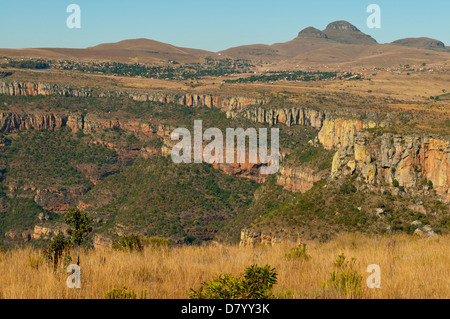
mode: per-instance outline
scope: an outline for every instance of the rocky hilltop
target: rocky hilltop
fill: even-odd
[[[377,44],[377,41],[370,36],[362,32],[356,27],[350,23],[346,21],[336,21],[329,24],[323,32],[323,33],[327,35],[327,38],[334,41],[339,42],[350,44]]]
[[[308,27],[299,32],[297,38],[320,38],[327,39],[328,37],[325,33],[316,28],[312,27]]]

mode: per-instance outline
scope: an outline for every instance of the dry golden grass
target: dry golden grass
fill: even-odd
[[[263,265],[268,264],[276,268],[278,275],[278,282],[273,291],[278,298],[345,298],[342,294],[327,294],[322,289],[322,283],[328,279],[333,269],[333,263],[340,253],[357,259],[355,268],[362,276],[362,298],[450,298],[450,255],[448,249],[450,245],[450,237],[441,237],[437,239],[422,239],[405,236],[373,236],[345,235],[325,244],[312,244],[306,247],[311,257],[309,261],[289,260],[284,257],[293,245],[280,245],[273,247],[212,246],[198,247],[189,246],[166,249],[155,249],[147,248],[141,253],[131,253],[111,251],[87,251],[81,257],[82,285],[81,289],[69,289],[66,285],[67,274],[61,271],[56,274],[44,263],[31,262],[29,256],[40,257],[40,253],[29,248],[14,250],[0,255],[0,298],[103,298],[106,291],[125,285],[139,294],[146,288],[148,298],[187,298],[191,287],[198,288],[201,282],[213,278],[215,274],[229,272],[236,274],[242,271],[251,264]],[[381,289],[369,289],[366,285],[367,276],[366,269],[369,264],[378,264],[381,268]]]

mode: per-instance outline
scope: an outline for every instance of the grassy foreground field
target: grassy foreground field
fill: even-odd
[[[286,254],[295,246],[289,245],[247,247],[229,246],[188,246],[169,248],[147,248],[140,252],[127,252],[91,250],[83,253],[81,257],[82,284],[80,289],[70,289],[65,285],[68,274],[62,271],[54,273],[51,267],[42,261],[41,253],[30,248],[11,250],[0,255],[0,298],[103,298],[106,292],[125,285],[130,290],[134,290],[138,297],[146,289],[146,298],[188,298],[190,288],[197,289],[203,281],[213,279],[217,273],[227,273],[238,274],[251,264],[264,265],[268,264],[275,268],[278,275],[278,281],[273,290],[275,298],[346,298],[351,297],[340,290],[324,289],[321,284],[328,280],[335,269],[333,264],[339,254],[344,253],[347,258],[356,257],[354,270],[362,276],[360,294],[357,298],[450,298],[450,255],[447,250],[450,245],[450,237],[441,237],[437,239],[422,239],[409,236],[374,236],[344,235],[328,243],[308,245],[306,251],[310,259],[286,258]],[[366,281],[369,275],[366,271],[368,264],[378,264],[381,269],[381,289],[367,289]]]

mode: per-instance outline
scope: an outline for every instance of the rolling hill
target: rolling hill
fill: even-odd
[[[204,62],[207,57],[242,59],[250,60],[255,63],[264,62],[270,65],[271,69],[294,69],[300,67],[327,68],[386,67],[401,64],[443,63],[450,60],[449,50],[445,46],[443,42],[429,38],[411,38],[401,39],[388,44],[380,44],[372,37],[360,31],[357,27],[346,21],[336,21],[329,24],[324,30],[308,27],[299,32],[297,37],[289,41],[270,45],[266,44],[255,44],[239,46],[216,52],[180,47],[157,41],[144,38],[119,41],[115,43],[106,43],[83,49],[59,48],[9,49],[0,49],[0,56],[45,58],[56,59],[81,60],[113,61],[131,63],[141,63],[164,64],[173,61],[180,63],[193,63]]]
[[[142,39],[135,39],[125,40],[114,43],[105,43],[83,49],[61,48],[14,49],[0,49],[0,55],[20,57],[35,57],[63,59],[100,60],[108,60],[122,62],[132,62],[151,63],[166,62],[170,60],[182,63],[187,63],[200,62],[201,58],[214,55],[214,53],[208,51],[195,49],[177,47],[169,44],[153,40],[140,38]]]
[[[418,38],[406,38],[397,40],[391,43],[405,46],[418,48],[422,49],[431,50],[443,51],[446,49],[444,43],[438,40],[426,37],[422,37]]]

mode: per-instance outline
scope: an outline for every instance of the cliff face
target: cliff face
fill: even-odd
[[[313,109],[303,108],[275,109],[266,109],[259,107],[257,108],[247,109],[242,111],[240,115],[253,121],[261,123],[267,123],[270,125],[274,125],[281,123],[289,126],[296,125],[306,125],[311,126],[319,130],[322,128],[323,122],[325,119],[326,111],[317,111]]]
[[[28,114],[22,113],[4,112],[0,112],[0,132],[10,132],[25,129],[47,130],[51,130],[60,128],[66,125],[68,119],[68,115],[62,115],[51,113],[36,113]]]
[[[150,101],[164,103],[175,103],[186,106],[193,107],[205,106],[211,108],[218,108],[225,111],[234,110],[239,110],[250,105],[265,105],[269,100],[265,98],[259,98],[236,96],[229,97],[208,95],[209,94],[177,94],[155,93],[141,93],[121,91],[107,91],[96,93],[94,90],[86,88],[70,88],[62,84],[49,83],[37,82],[39,83],[29,82],[22,82],[16,81],[14,82],[0,82],[0,94],[15,96],[58,95],[66,96],[87,97],[93,96],[104,97],[128,97],[136,101]]]
[[[327,171],[316,172],[314,169],[306,167],[286,167],[280,166],[279,173],[277,176],[277,184],[282,186],[286,189],[292,192],[299,192],[303,193],[307,191],[313,187],[314,183],[319,181],[322,179],[327,177],[329,173],[329,170]]]
[[[29,82],[25,82],[16,81],[12,82],[0,82],[0,93],[3,94],[13,96],[28,96],[45,95],[43,96],[52,95],[59,95],[68,96],[87,97],[92,96],[92,90],[83,88],[81,89],[73,89],[61,84],[38,82],[39,83]]]
[[[129,97],[139,101],[152,101],[164,103],[178,103],[176,104],[192,107],[196,107],[205,106],[209,108],[217,108],[225,111],[238,110],[250,105],[263,105],[268,102],[268,100],[248,97],[224,97],[201,94],[168,95],[166,94],[142,94],[138,95],[132,95]]]
[[[290,126],[295,125],[306,125],[311,126],[319,130],[318,137],[318,141],[328,150],[351,147],[354,143],[357,132],[366,128],[373,128],[385,125],[369,119],[361,120],[354,113],[347,116],[337,117],[332,111],[319,111],[312,109],[305,108],[273,109],[267,109],[260,107],[243,110],[237,114],[253,121],[273,125],[280,123]],[[315,170],[303,166],[295,167],[285,167],[282,163],[279,172],[277,175],[277,184],[282,186],[286,189],[295,192],[305,192],[311,188],[314,183],[326,177],[329,171],[316,172]],[[376,117],[376,114],[369,114],[368,117]]]
[[[380,186],[386,184],[393,188],[394,179],[398,182],[399,186],[411,191],[428,191],[428,180],[432,183],[434,190],[446,200],[450,200],[449,182],[450,178],[450,141],[437,138],[413,136],[394,136],[390,133],[378,138],[371,138],[370,134],[361,132],[365,129],[389,126],[388,116],[384,118],[376,113],[365,113],[362,120],[353,114],[338,114],[328,111],[319,111],[301,108],[267,110],[263,108],[254,108],[241,111],[241,115],[254,121],[274,125],[278,123],[289,125],[310,125],[320,130],[318,134],[318,140],[327,150],[336,150],[332,165],[332,175],[345,174],[359,174],[367,184]],[[277,179],[277,183],[289,190],[304,192],[311,188],[313,184],[325,176],[303,167],[288,168],[281,165]]]
[[[115,128],[119,128],[129,132],[138,133],[145,136],[155,136],[155,130],[150,123],[141,120],[133,119],[116,119],[118,118],[110,119],[101,117],[95,114],[88,114],[83,117],[82,115],[72,116],[69,117],[67,124],[73,131],[83,131],[83,133],[88,134],[93,132],[98,129],[102,129],[107,128],[111,129]]]
[[[48,226],[44,223],[34,225],[34,230],[27,230],[22,232],[13,230],[9,230],[9,231],[5,233],[5,236],[13,240],[21,239],[25,242],[41,238],[44,239],[48,239],[52,237],[52,235],[56,235],[60,232],[66,233],[68,226],[66,225],[56,225]]]
[[[450,141],[437,138],[418,136],[405,136],[386,134],[380,137],[373,137],[370,133],[362,132],[363,129],[381,127],[388,125],[384,121],[349,119],[327,116],[318,135],[319,142],[328,150],[337,149],[332,164],[332,177],[341,174],[359,174],[367,184],[380,186],[389,185],[395,192],[399,191],[393,186],[394,180],[402,187],[410,191],[428,191],[426,182],[430,180],[437,193],[446,200],[450,200],[449,190],[450,166],[449,148]]]
[[[363,129],[380,127],[384,126],[383,122],[379,124],[372,120],[365,120],[346,118],[336,118],[328,116],[324,121],[318,136],[319,141],[324,147],[326,149],[330,150],[343,147],[344,148],[353,145],[357,132]]]
[[[448,202],[450,198],[449,183],[450,169],[450,141],[422,136],[405,136],[386,134],[380,137],[373,137],[370,133],[356,133],[354,144],[348,147],[340,147],[333,158],[332,177],[342,174],[358,174],[368,184],[388,187],[395,192],[399,191],[398,187],[403,187],[406,191],[427,194],[431,187]]]
[[[101,117],[95,114],[88,114],[84,116],[80,114],[64,113],[52,113],[40,112],[26,113],[0,112],[0,132],[11,132],[23,129],[46,130],[54,130],[66,126],[75,132],[81,131],[87,134],[91,133],[97,129],[114,128],[120,128],[127,131],[141,134],[147,136],[155,136],[155,129],[147,122],[135,119],[110,119]]]

